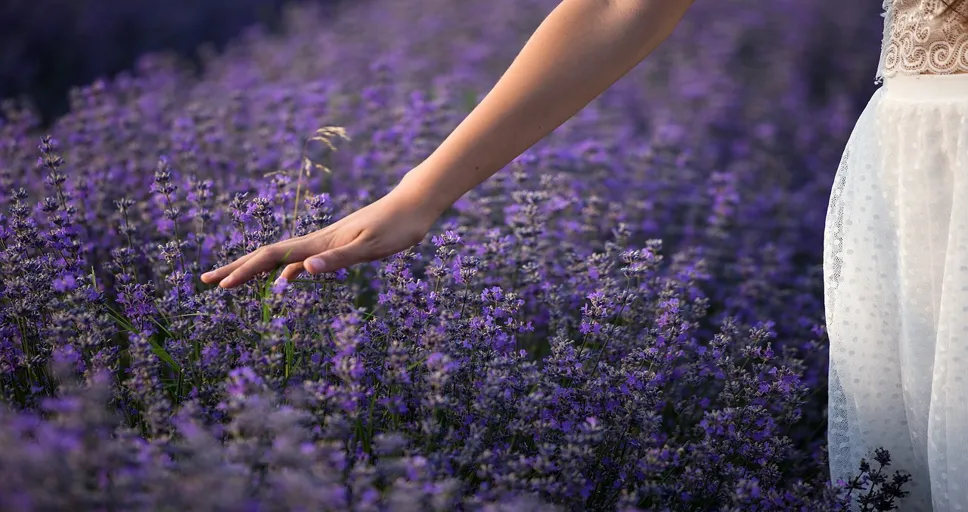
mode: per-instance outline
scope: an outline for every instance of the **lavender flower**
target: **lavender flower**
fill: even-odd
[[[834,33],[841,64],[877,50],[855,42],[863,9],[840,4],[836,21],[824,15],[828,3],[728,1],[687,16],[671,41],[582,112],[446,211],[428,241],[397,255],[337,272],[276,282],[270,272],[233,291],[202,285],[196,276],[267,243],[319,230],[378,198],[431,152],[479,99],[554,2],[550,0],[476,0],[454,4],[420,0],[415,4],[354,2],[325,24],[310,5],[290,8],[282,37],[251,32],[221,54],[205,54],[200,77],[165,55],[146,55],[134,71],[75,91],[71,110],[37,143],[35,113],[5,103],[0,132],[0,510],[624,510],[830,510],[903,508],[904,484],[923,475],[887,474],[890,454],[879,450],[851,482],[827,482],[822,389],[827,385],[820,253],[822,207],[852,118],[862,106],[849,94],[870,78],[852,70],[832,75],[828,97],[818,100],[806,68],[822,34]],[[320,126],[343,139],[338,152],[317,138]],[[786,30],[793,19],[818,30]]]

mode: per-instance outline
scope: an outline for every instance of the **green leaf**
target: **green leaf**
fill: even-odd
[[[181,367],[165,349],[162,344],[164,338],[161,334],[157,333],[148,339],[150,346],[151,344],[152,352],[164,362],[170,366],[173,370],[179,374],[181,374]],[[161,337],[160,341],[155,338]]]

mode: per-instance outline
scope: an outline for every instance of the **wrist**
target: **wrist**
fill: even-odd
[[[457,198],[452,198],[443,190],[439,186],[430,174],[426,163],[422,163],[406,173],[400,181],[394,191],[417,205],[422,209],[432,212],[435,216],[439,216],[455,202]]]

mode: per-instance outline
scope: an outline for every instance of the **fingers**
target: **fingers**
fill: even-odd
[[[231,263],[209,272],[202,274],[201,280],[207,284],[217,283],[226,277],[243,264],[255,256],[256,251],[253,251],[237,259]]]
[[[332,237],[322,232],[323,236],[305,236],[263,247],[241,257],[229,264],[200,276],[203,282],[211,284],[217,282],[220,287],[227,289],[234,288],[243,284],[259,273],[272,270],[283,264],[288,264],[280,274],[280,278],[294,281],[304,270],[314,274],[332,272],[361,262],[372,261],[393,253],[376,249],[371,238],[366,241],[357,233],[347,245],[320,252],[333,241]]]
[[[372,258],[367,258],[367,252],[363,250],[362,243],[357,243],[335,249],[330,250],[302,261],[290,264],[280,273],[280,278],[290,281],[295,280],[304,270],[312,274],[318,274],[324,272],[332,272]],[[322,265],[316,262],[309,263],[313,259],[323,261]]]
[[[280,275],[280,277],[288,281],[291,281],[297,278],[304,270],[303,262],[297,262],[289,265],[284,269]]]
[[[303,241],[297,242],[283,242],[264,247],[252,253],[250,257],[238,265],[234,263],[229,266],[235,266],[226,277],[219,282],[219,286],[227,289],[235,287],[244,283],[259,273],[275,269],[278,265],[302,260],[312,254],[313,247]]]
[[[354,264],[374,259],[373,255],[367,249],[364,242],[357,240],[347,245],[332,249],[306,259],[303,263],[303,267],[311,274],[317,274],[325,272],[331,272],[354,265]]]

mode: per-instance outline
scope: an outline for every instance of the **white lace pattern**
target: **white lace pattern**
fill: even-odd
[[[883,45],[877,76],[878,81],[897,75],[911,75],[930,74],[943,75],[961,73],[968,73],[968,29],[963,17],[968,15],[968,1],[942,15],[948,5],[944,0],[884,0],[883,5],[885,22]]]

